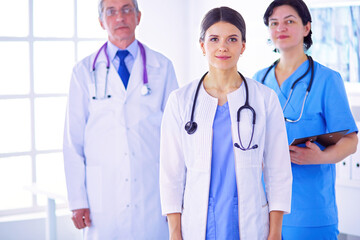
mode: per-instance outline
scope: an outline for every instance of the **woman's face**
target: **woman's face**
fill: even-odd
[[[236,67],[240,55],[244,52],[245,48],[245,42],[242,41],[242,36],[240,31],[237,27],[232,24],[225,22],[217,22],[207,29],[205,36],[203,41],[200,41],[201,48],[205,56],[207,57],[210,67],[212,67],[223,70],[228,70]]]
[[[269,29],[270,37],[272,41],[276,48],[280,50],[280,52],[295,48],[299,48],[303,49],[303,42],[305,37],[309,34],[311,28],[310,21],[304,26],[301,18],[295,10],[295,9],[288,5],[283,5],[275,8],[274,9],[272,14],[269,18]]]

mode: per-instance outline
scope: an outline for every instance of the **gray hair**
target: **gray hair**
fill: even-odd
[[[104,8],[103,4],[104,0],[99,0],[98,8],[99,18],[102,19],[102,14],[104,9],[102,8]],[[132,0],[132,2],[135,8],[137,14],[139,11],[138,4],[137,0]]]

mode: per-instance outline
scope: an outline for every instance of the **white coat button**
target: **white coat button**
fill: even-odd
[[[125,181],[128,182],[128,178],[126,178]]]
[[[126,206],[127,208],[131,206],[129,205],[128,203]]]
[[[138,179],[134,178],[134,182],[138,181],[136,180]]]
[[[124,152],[124,156],[127,156],[129,154],[125,153]]]

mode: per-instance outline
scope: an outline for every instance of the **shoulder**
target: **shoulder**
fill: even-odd
[[[263,81],[262,80],[262,79],[266,73],[268,71],[269,67],[265,67],[267,68],[264,68],[258,71],[254,74],[253,79],[259,82]]]
[[[77,62],[74,66],[73,70],[76,71],[88,69],[90,71],[91,68],[93,64],[95,57],[98,52],[94,52],[89,55],[83,58]]]
[[[249,87],[249,91],[251,89],[257,93],[264,97],[269,96],[274,92],[272,89],[266,86],[258,81],[255,80],[250,78],[246,78]],[[261,96],[256,96],[259,97]]]
[[[148,47],[147,45],[143,44],[143,45],[145,49],[147,61],[147,64],[154,65],[154,67],[158,67],[162,65],[168,64],[172,64],[170,60],[164,55],[163,54]]]
[[[272,110],[274,106],[274,104],[278,104],[277,102],[279,101],[277,96],[273,89],[270,88],[259,82],[249,78],[246,78],[248,84],[249,90],[249,100],[258,106],[263,106],[259,109],[263,109],[265,111]]]
[[[178,89],[175,90],[170,94],[177,98],[180,104],[184,103],[188,101],[192,101],[193,97],[194,99],[195,92],[200,80],[198,79],[196,80],[194,80],[191,82]]]
[[[314,70],[317,82],[318,80],[319,79],[325,82],[334,81],[342,81],[342,79],[340,73],[325,66],[315,61],[314,62]]]

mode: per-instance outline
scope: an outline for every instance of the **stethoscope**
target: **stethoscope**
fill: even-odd
[[[290,119],[286,117],[284,117],[285,121],[293,123],[298,122],[301,118],[303,113],[305,102],[309,93],[311,89],[314,78],[314,63],[312,57],[307,55],[307,58],[309,62],[309,65],[307,71],[294,82],[291,87],[289,95],[282,110],[284,112],[287,105],[291,97],[296,84],[307,75],[311,68],[311,76],[310,81],[303,100],[300,116],[295,120]],[[268,68],[261,82],[264,84],[266,78],[271,69],[275,67],[278,64],[279,60],[280,59],[278,59]]]
[[[94,75],[95,91],[95,96],[92,97],[92,99],[97,100],[105,99],[107,98],[111,98],[111,94],[107,95],[108,76],[110,67],[110,60],[107,51],[107,41],[98,51],[94,59],[92,67],[93,77]],[[98,57],[102,50],[104,51],[106,58],[107,62],[106,67],[106,72],[105,83],[104,94],[102,98],[99,98],[97,92],[97,86],[96,67],[96,62],[98,58]],[[145,50],[143,44],[138,41],[138,46],[139,46],[142,59],[143,67],[143,85],[141,89],[141,95],[145,96],[151,94],[151,90],[148,83],[148,78],[146,66],[146,55]]]
[[[256,113],[254,109],[249,105],[248,95],[248,86],[244,76],[239,72],[238,72],[243,81],[245,85],[246,97],[245,104],[238,109],[237,114],[237,130],[239,141],[240,144],[236,143],[235,142],[234,146],[244,151],[258,148],[258,145],[256,144],[250,147],[253,137],[254,133],[254,129],[256,121]],[[247,109],[251,111],[252,113],[252,131],[250,141],[247,147],[244,147],[241,140],[240,133],[240,115],[241,111]],[[208,72],[206,72],[202,77],[199,82],[196,90],[192,108],[190,121],[189,121],[185,124],[185,128],[186,132],[190,135],[194,133],[197,129],[197,124],[194,120],[194,113],[197,99],[200,88],[204,79]]]

